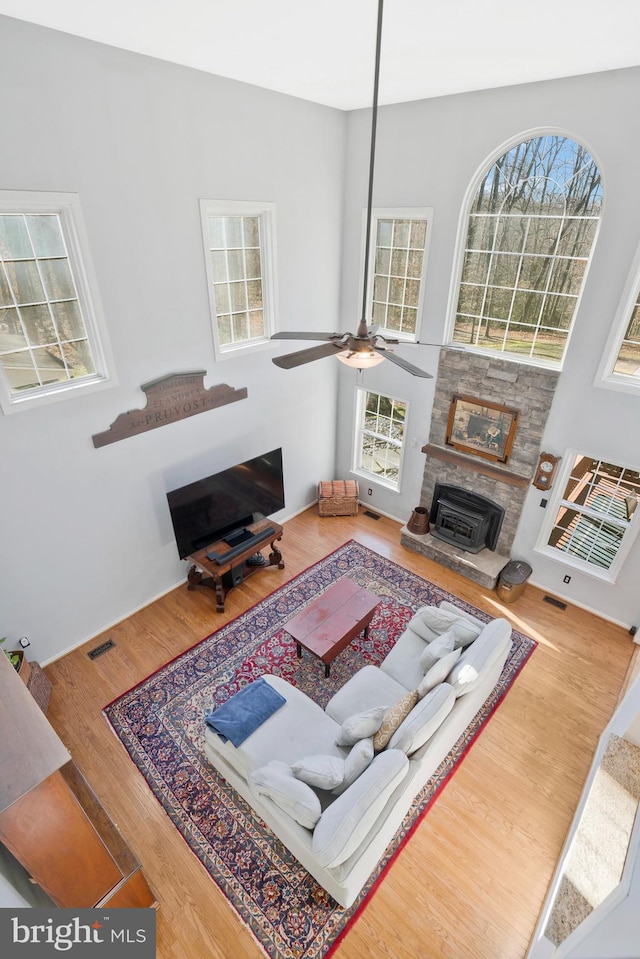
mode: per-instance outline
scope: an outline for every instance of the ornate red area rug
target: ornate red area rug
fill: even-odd
[[[322,706],[357,670],[369,663],[380,664],[418,608],[447,599],[487,621],[491,618],[409,571],[352,540],[274,592],[269,597],[169,663],[103,710],[131,757],[177,829],[272,959],[321,959],[329,954],[343,937],[395,857],[504,696],[537,644],[514,630],[512,651],[497,687],[417,799],[364,890],[350,909],[342,909],[315,881],[208,762],[202,751],[204,714],[263,673],[276,673],[302,689]],[[333,662],[329,679],[324,678],[324,666],[308,653],[298,659],[295,644],[285,631],[287,621],[322,592],[346,575],[381,598],[366,639],[359,637]]]

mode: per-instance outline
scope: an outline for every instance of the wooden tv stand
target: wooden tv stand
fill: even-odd
[[[254,523],[247,525],[246,529],[255,535],[240,551],[231,547],[222,539],[210,544],[185,558],[191,562],[187,577],[189,591],[199,587],[213,589],[216,594],[216,608],[218,612],[224,612],[224,604],[227,593],[252,575],[270,566],[276,566],[280,569],[284,569],[284,562],[281,552],[275,543],[282,538],[284,528],[275,522],[267,519],[262,519]],[[264,565],[249,565],[248,560],[266,546],[270,542],[271,551]],[[209,552],[216,552],[221,558],[220,562],[207,558]],[[229,559],[224,558],[226,554],[231,554]]]

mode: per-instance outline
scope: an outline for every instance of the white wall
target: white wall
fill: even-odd
[[[432,206],[435,210],[428,263],[422,340],[442,342],[447,318],[452,270],[465,192],[477,172],[506,142],[545,130],[562,132],[584,143],[598,161],[604,179],[605,203],[601,230],[578,318],[541,447],[560,456],[570,447],[637,469],[640,465],[640,396],[594,388],[593,382],[640,237],[640,181],[636,164],[640,149],[640,126],[634,120],[640,89],[640,69],[634,68],[570,79],[491,90],[387,107],[379,114],[374,207]],[[534,569],[532,583],[626,625],[640,624],[640,538],[636,542],[615,585],[609,585],[532,551],[544,514],[540,506],[541,493],[530,488],[512,555],[530,562]],[[372,482],[371,504],[406,522],[414,505],[425,461],[420,449],[428,435],[434,388],[428,382],[412,380],[384,364],[363,375],[365,385],[411,399],[408,436],[418,440],[417,449],[408,448],[402,490],[396,495]],[[359,309],[361,221],[366,189],[369,112],[361,111],[349,115],[349,144],[345,191],[345,244],[342,291],[343,328],[351,328]],[[341,376],[337,471],[345,477],[350,469],[353,422],[353,383]],[[438,351],[420,347],[402,351],[414,362],[435,374]],[[572,576],[569,586],[562,582],[566,572]]]
[[[79,192],[119,383],[106,391],[0,417],[0,633],[12,642],[25,633],[32,642],[32,658],[43,663],[92,636],[184,579],[187,566],[178,559],[165,498],[166,489],[282,445],[287,505],[281,519],[314,500],[317,480],[334,475],[336,364],[317,363],[301,372],[280,371],[270,361],[277,347],[246,358],[214,362],[198,203],[200,197],[275,201],[280,322],[284,328],[329,328],[338,323],[341,209],[346,120],[338,111],[0,17],[0,97],[3,127],[0,188]],[[94,450],[91,435],[107,429],[120,412],[145,406],[140,386],[167,373],[206,369],[205,386],[221,383],[248,388],[248,399]]]
[[[284,328],[355,330],[360,311],[362,210],[366,199],[370,112],[348,114],[0,17],[0,98],[3,120],[0,189],[71,191],[80,195],[119,382],[104,392],[1,418],[0,577],[0,635],[31,637],[34,658],[43,663],[100,631],[183,579],[186,567],[178,560],[165,501],[166,488],[282,444],[285,453],[287,516],[313,500],[318,479],[350,475],[356,374],[327,359],[294,371],[279,371],[268,360],[284,346],[247,358],[214,363],[198,212],[198,197],[269,200],[276,203],[280,320]],[[374,206],[434,206],[422,339],[442,341],[457,233],[465,190],[477,170],[504,142],[540,129],[564,131],[585,143],[601,165],[606,194],[603,224],[578,321],[542,447],[560,455],[569,445],[638,467],[640,463],[640,398],[594,388],[593,379],[640,236],[638,216],[640,187],[635,160],[640,150],[640,130],[631,125],[640,91],[640,69],[627,70],[386,107],[380,113]],[[95,451],[90,436],[108,428],[118,414],[145,404],[140,385],[167,373],[206,368],[205,385],[248,386],[248,399]],[[615,587],[573,571],[570,587],[561,583],[566,567],[532,552],[542,518],[537,491],[530,490],[513,554],[532,563],[537,584],[625,624],[640,623],[640,541],[636,544]],[[386,363],[362,376],[364,385],[405,398],[411,405],[401,493],[361,480],[366,503],[405,522],[419,499],[434,381],[415,379]],[[405,347],[402,354],[436,374],[438,350]]]

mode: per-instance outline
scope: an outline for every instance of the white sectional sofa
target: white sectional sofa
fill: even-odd
[[[236,748],[207,726],[204,750],[209,761],[249,803],[312,876],[345,908],[352,904],[378,864],[416,796],[457,741],[497,683],[511,647],[511,625],[503,618],[486,624],[445,601],[438,607],[425,607],[417,613],[380,667],[366,665],[336,693],[324,710],[296,688],[277,676],[263,677],[287,701]]]

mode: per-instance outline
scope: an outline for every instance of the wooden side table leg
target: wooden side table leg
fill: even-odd
[[[325,678],[329,678],[330,674],[330,665],[329,663],[325,663]]]
[[[276,565],[281,569],[285,569],[285,566],[281,552],[277,546],[275,540],[271,542],[271,551],[269,555],[269,565],[273,566]]]
[[[216,612],[224,612],[225,596],[225,591],[224,586],[221,579],[217,579],[215,584],[216,600]]]
[[[296,642],[297,657],[300,658],[302,657],[302,648],[300,644]]]

